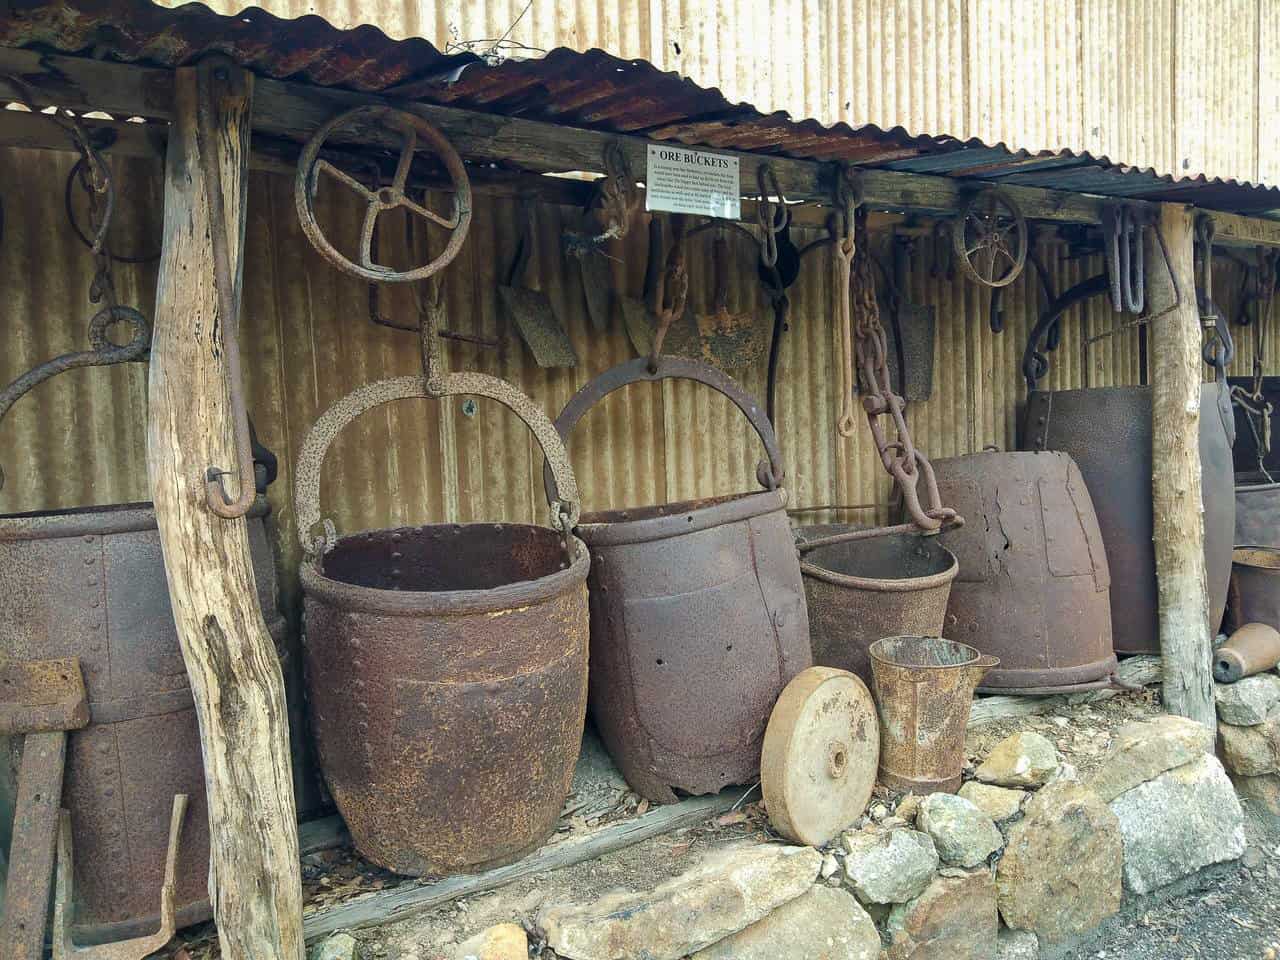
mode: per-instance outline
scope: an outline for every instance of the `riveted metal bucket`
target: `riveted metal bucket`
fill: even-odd
[[[1236,630],[1250,623],[1263,623],[1280,631],[1280,546],[1240,545],[1233,550],[1233,561],[1228,600],[1228,630]]]
[[[785,510],[781,461],[772,427],[753,400],[719,369],[694,361],[663,355],[652,370],[644,357],[611,369],[585,385],[558,416],[555,426],[563,438],[595,402],[626,384],[676,378],[704,383],[728,397],[749,420],[764,444],[769,460],[756,470],[765,491],[582,516],[576,530],[592,551],[590,710],[606,746],[634,791],[655,802],[673,802],[676,789],[698,795],[754,779],[759,771],[761,745],[770,713],[786,682],[811,664],[809,629],[798,560]]]
[[[525,524],[441,524],[371,531],[338,538],[330,522],[317,540],[319,476],[325,453],[337,432],[363,412],[394,399],[470,394],[490,397],[508,406],[533,430],[556,473],[561,499],[552,505],[557,524],[567,529],[576,515],[577,486],[551,422],[529,400],[502,381],[478,374],[455,374],[429,389],[421,376],[370,383],[334,404],[312,428],[298,463],[295,498],[307,561],[300,568],[305,602],[305,661],[311,718],[322,771],[358,850],[368,859],[400,874],[420,875],[484,869],[521,858],[551,834],[569,789],[581,739],[586,705],[588,614],[585,584],[589,563],[585,545],[566,530]]]
[[[1118,665],[1112,648],[1110,578],[1106,549],[1085,480],[1069,455],[1058,452],[985,452],[933,462],[939,491],[969,521],[961,528],[945,531],[938,539],[959,558],[960,573],[951,592],[944,633],[1000,659],[1000,667],[988,672],[981,685],[983,692],[1032,694],[1083,691],[1108,685]]]
[[[1237,476],[1235,490],[1235,533],[1234,544],[1280,547],[1280,483],[1270,482],[1260,475]]]
[[[859,529],[853,525],[831,524],[800,527],[794,531],[802,551],[801,568],[806,596],[814,664],[849,670],[870,684],[871,676],[868,648],[879,639],[906,634],[932,636],[943,632],[948,599],[959,568],[956,557],[935,538],[909,534],[893,534],[802,550],[804,542]]]
[[[1022,444],[1025,450],[1056,450],[1068,453],[1077,464],[1091,494],[1106,551],[1111,578],[1111,606],[1114,650],[1118,653],[1160,653],[1152,514],[1152,420],[1150,387],[1126,386],[1062,391],[1033,391],[1028,398]],[[1225,609],[1235,522],[1235,503],[1231,444],[1235,431],[1229,404],[1223,413],[1218,383],[1202,385],[1199,436],[1204,514],[1204,548],[1211,630],[1217,631]]]
[[[869,647],[874,693],[881,725],[880,780],[890,788],[918,793],[954,792],[960,785],[964,756],[964,737],[974,690],[985,673],[1001,661],[966,644],[935,637],[899,636],[879,640]]]
[[[157,909],[163,877],[173,794],[190,796],[176,875],[176,913],[179,926],[211,918],[208,895],[209,843],[206,799],[198,723],[174,624],[154,510],[148,503],[0,516],[0,655],[21,659],[79,657],[90,704],[90,726],[69,734],[63,804],[70,811],[75,855],[74,935],[80,943],[122,939],[153,932],[161,923]],[[249,516],[249,544],[261,607],[278,650],[288,629],[276,607],[276,581],[265,527],[268,505],[260,496]],[[18,743],[13,742],[3,773],[16,780]]]

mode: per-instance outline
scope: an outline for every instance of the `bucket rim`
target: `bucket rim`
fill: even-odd
[[[0,542],[18,542],[68,538],[80,536],[97,536],[158,530],[154,506],[150,501],[130,502],[43,510],[11,514],[0,514]],[[266,497],[258,493],[247,516],[250,520],[270,515],[271,509]]]
[[[1232,547],[1232,564],[1256,569],[1280,571],[1280,547],[1268,545],[1254,544],[1238,544]]]
[[[891,579],[866,577],[839,573],[817,565],[805,559],[800,560],[801,574],[833,585],[881,593],[906,593],[946,586],[954,581],[959,572],[959,563],[954,553],[938,542],[937,547],[950,557],[950,563],[946,570],[920,577]]]
[[[426,591],[399,591],[353,584],[327,576],[322,571],[323,555],[304,560],[299,566],[300,580],[304,598],[339,607],[346,611],[396,616],[440,615],[481,613],[548,601],[585,582],[589,571],[590,559],[586,544],[574,534],[565,535],[572,561],[568,567],[532,579],[517,581],[486,589]],[[490,523],[441,524],[463,528],[532,528],[560,536],[559,532],[539,524]],[[364,536],[378,529],[355,532],[341,536],[337,542]]]
[[[920,635],[896,635],[876,640],[868,646],[868,654],[873,663],[881,663],[891,668],[930,671],[971,667],[979,664],[983,657],[982,653],[970,644],[941,637],[932,637]],[[972,657],[964,662],[952,664],[903,664],[887,658],[880,653],[881,646],[891,641],[911,639],[932,640],[941,640],[952,645],[963,648],[971,653]]]
[[[785,512],[786,497],[784,489],[780,487],[774,490],[754,491],[711,498],[710,504],[703,500],[686,500],[656,507],[660,509],[701,503],[703,505],[650,517],[593,522],[580,520],[574,531],[591,547],[626,545],[669,539],[723,525],[752,519],[775,512]]]

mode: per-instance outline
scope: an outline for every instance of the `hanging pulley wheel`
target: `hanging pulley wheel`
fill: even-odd
[[[768,814],[775,829],[789,840],[820,847],[858,819],[867,807],[874,785],[879,759],[880,736],[876,708],[866,685],[855,674],[834,668],[817,666],[802,671],[789,682],[771,713],[764,739],[761,763],[761,786]]]
[[[455,258],[467,236],[472,215],[471,188],[462,160],[443,134],[421,117],[386,106],[364,106],[342,113],[321,126],[303,148],[299,158],[295,182],[295,201],[302,228],[319,253],[342,271],[370,282],[407,282],[427,279],[448,265]],[[378,215],[399,208],[450,232],[443,250],[427,264],[405,271],[395,271],[373,261],[373,238]],[[369,142],[368,130],[378,127],[389,128],[400,135],[400,150],[391,184],[370,187],[319,154],[334,132],[346,126],[364,143]],[[315,201],[321,174],[348,188],[367,204],[358,249],[358,261],[353,261],[337,250],[324,234],[316,218]],[[444,217],[408,196],[408,177],[420,140],[433,149],[452,183],[452,213]]]
[[[1028,230],[1025,218],[1015,202],[1000,188],[989,188],[978,193],[966,203],[952,229],[952,244],[959,265],[970,279],[985,286],[996,288],[1010,285],[1021,273],[1028,254]]]

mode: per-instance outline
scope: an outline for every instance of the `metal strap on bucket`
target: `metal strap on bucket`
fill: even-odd
[[[320,472],[329,446],[340,431],[358,417],[373,408],[395,400],[466,395],[482,396],[500,402],[521,419],[539,442],[555,482],[550,489],[559,492],[559,496],[549,495],[553,527],[568,532],[578,521],[580,499],[576,482],[564,445],[548,417],[531,399],[504,380],[481,373],[455,373],[442,377],[429,388],[426,378],[420,375],[391,378],[364,385],[336,402],[317,420],[308,434],[296,465],[295,494],[299,539],[306,556],[313,558],[332,549],[337,539],[335,524],[328,518],[321,519],[319,503]],[[322,522],[323,535],[314,535],[314,528]]]
[[[565,443],[578,422],[596,402],[624,386],[639,382],[657,382],[669,379],[684,379],[704,384],[726,397],[743,413],[762,442],[768,459],[758,463],[756,474],[758,482],[768,491],[781,488],[784,472],[781,454],[772,425],[751,396],[733,379],[718,369],[702,362],[668,355],[656,357],[656,363],[649,357],[637,358],[609,369],[588,382],[570,400],[555,420],[555,429]],[[548,500],[554,502],[558,491],[564,492],[564,485],[551,469],[545,469],[544,479]],[[548,458],[548,468],[553,462]]]

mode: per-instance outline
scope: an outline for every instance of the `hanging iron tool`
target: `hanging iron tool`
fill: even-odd
[[[1280,251],[1272,250],[1260,246],[1255,249],[1255,261],[1253,265],[1243,261],[1244,270],[1235,322],[1240,326],[1250,326],[1264,307],[1269,308],[1269,302],[1276,292],[1280,277],[1277,268],[1277,262],[1280,258]]]
[[[499,294],[509,316],[539,367],[576,367],[577,356],[564,325],[545,293],[528,285],[528,266],[535,242],[536,230],[534,203],[531,198],[521,197],[518,202],[520,234],[516,251],[504,283],[499,286]]]
[[[611,272],[605,248],[608,242],[625,237],[640,206],[641,196],[629,162],[620,142],[611,139],[602,151],[605,175],[597,181],[582,218],[582,233],[565,231],[563,242],[564,250],[579,263],[587,311],[595,330],[603,332],[608,328],[612,309],[612,287]]]
[[[1241,410],[1253,436],[1257,470],[1270,482],[1275,482],[1264,463],[1271,450],[1271,422],[1274,408],[1263,392],[1264,363],[1266,339],[1269,329],[1275,292],[1276,257],[1259,246],[1256,252],[1257,289],[1258,293],[1256,304],[1257,318],[1253,339],[1254,349],[1251,384],[1249,389],[1239,386],[1232,387],[1230,393],[1232,404]]]
[[[840,436],[849,437],[855,432],[854,392],[860,382],[862,389],[862,407],[883,467],[894,479],[902,495],[905,511],[917,529],[927,533],[939,531],[943,525],[964,523],[953,509],[942,506],[932,468],[925,454],[915,447],[903,414],[904,400],[892,391],[888,372],[886,335],[879,318],[872,261],[867,242],[866,213],[862,206],[863,194],[861,178],[851,167],[840,165],[836,189],[836,208],[841,214],[840,234],[836,247],[838,323],[841,332],[844,381],[841,388],[842,411],[837,427]],[[837,535],[845,539],[896,531],[894,527]],[[880,418],[886,414],[891,418],[896,439],[888,439]],[[920,478],[924,477],[926,504],[922,504],[918,486]],[[857,382],[854,373],[855,354],[858,368]]]
[[[934,306],[911,303],[909,287],[911,261],[916,248],[916,239],[894,233],[891,245],[893,261],[892,287],[892,336],[888,354],[891,380],[907,401],[928,401],[932,393],[936,320]]]
[[[786,290],[793,285],[799,274],[801,255],[790,237],[791,215],[771,164],[762,163],[757,172],[759,195],[757,217],[761,230],[760,253],[758,273],[773,308],[774,320],[769,351],[766,398],[766,413],[770,423],[776,425],[776,392],[782,335],[789,329],[790,298]]]
[[[963,272],[974,282],[989,287],[1002,287],[1011,284],[1021,274],[1028,252],[1028,232],[1026,220],[1015,202],[1000,188],[989,188],[979,192],[967,201],[951,228],[953,251]]]
[[[1104,208],[1102,217],[1107,270],[1113,311],[1139,314],[1143,311],[1145,296],[1144,253],[1144,231],[1147,225],[1146,219],[1142,212],[1132,204],[1116,203]]]
[[[1225,383],[1227,366],[1232,362],[1235,352],[1234,343],[1225,317],[1218,308],[1213,297],[1213,252],[1215,229],[1214,221],[1209,214],[1201,214],[1195,221],[1195,246],[1198,259],[1200,280],[1197,286],[1197,302],[1200,310],[1202,326],[1210,332],[1202,350],[1204,362],[1214,368],[1216,381]]]

